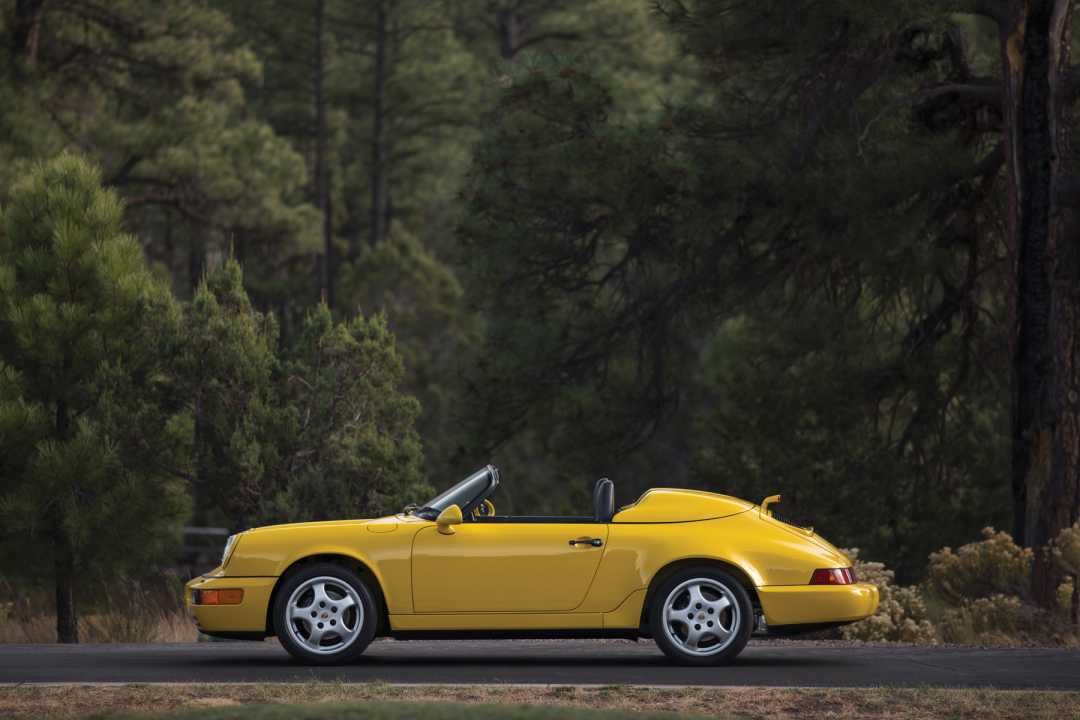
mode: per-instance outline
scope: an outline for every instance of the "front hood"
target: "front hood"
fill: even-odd
[[[646,491],[634,504],[622,508],[613,516],[612,523],[661,523],[697,521],[721,518],[741,513],[755,506],[751,503],[734,497],[696,490],[657,488]]]
[[[244,532],[247,533],[260,533],[269,531],[286,530],[313,529],[327,528],[335,526],[350,527],[361,526],[374,521],[371,519],[355,519],[353,520],[341,520],[315,521],[279,524],[256,527]]]

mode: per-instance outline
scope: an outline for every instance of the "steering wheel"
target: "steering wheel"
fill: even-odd
[[[475,507],[471,513],[474,519],[479,519],[483,517],[493,517],[495,514],[495,504],[489,499],[484,499],[479,505]]]

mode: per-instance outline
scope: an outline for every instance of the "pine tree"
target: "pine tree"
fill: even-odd
[[[55,583],[59,642],[78,642],[77,598],[80,580],[91,570],[108,572],[150,561],[177,537],[190,508],[186,486],[173,471],[184,464],[176,451],[181,415],[166,411],[163,359],[175,342],[178,311],[169,289],[149,272],[136,239],[121,232],[123,207],[116,194],[102,189],[100,172],[78,156],[66,155],[37,166],[13,188],[0,218],[0,454],[4,458],[0,508],[4,571],[17,575],[38,573]]]
[[[298,194],[305,181],[303,158],[246,108],[244,89],[261,83],[261,64],[249,49],[235,42],[227,16],[208,4],[174,0],[157,2],[72,0],[64,3],[20,2],[11,21],[0,21],[0,32],[13,49],[14,60],[0,72],[0,96],[10,101],[0,119],[0,156],[9,161],[0,170],[0,199],[12,179],[38,159],[76,146],[102,166],[104,182],[124,196],[127,219],[145,245],[150,261],[164,264],[176,274],[177,286],[193,292],[201,278],[208,255],[225,255],[232,249],[250,263],[251,269],[273,267],[284,256],[310,248],[319,241],[312,208]]]
[[[191,418],[189,442],[184,446],[192,458],[191,486],[195,497],[198,522],[210,524],[219,522],[243,528],[260,505],[266,481],[279,459],[276,449],[266,438],[274,409],[273,382],[278,368],[277,327],[273,317],[254,310],[243,285],[243,275],[238,262],[231,260],[207,273],[183,315],[179,351],[172,366],[176,379],[176,390]]]
[[[266,518],[307,520],[352,518],[391,513],[431,492],[423,477],[423,452],[414,424],[421,408],[415,399],[399,390],[404,368],[384,318],[377,315],[369,319],[358,316],[349,321],[335,322],[328,308],[322,304],[308,314],[294,353],[285,361],[277,392],[278,409],[274,437],[282,458],[272,475],[274,493],[266,498],[263,513]]]

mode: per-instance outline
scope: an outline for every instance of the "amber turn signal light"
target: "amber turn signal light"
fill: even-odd
[[[193,603],[199,605],[234,605],[242,603],[244,593],[243,589],[222,589],[220,590],[195,590],[193,596]]]
[[[855,573],[852,568],[832,568],[830,569],[818,569],[813,572],[809,585],[847,585],[856,583]]]

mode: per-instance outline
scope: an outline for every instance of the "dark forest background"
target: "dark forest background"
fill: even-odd
[[[1076,175],[1072,3],[1061,0],[829,0],[4,0],[0,13],[0,207],[7,209],[0,279],[0,388],[9,404],[0,471],[8,532],[43,532],[65,550],[51,560],[63,575],[106,519],[111,476],[151,490],[137,503],[113,498],[128,511],[238,529],[258,523],[393,512],[492,460],[504,470],[498,509],[520,514],[584,513],[596,478],[611,476],[622,504],[652,485],[702,488],[752,499],[783,493],[781,512],[917,581],[932,550],[971,541],[987,525],[1010,531],[1022,546],[1041,546],[1078,516]],[[80,391],[67,360],[87,357],[65,329],[63,252],[47,261],[31,229],[65,238],[97,207],[87,243],[130,233],[144,254],[149,284],[169,291],[134,314],[100,319],[101,338],[151,325],[160,350],[134,386],[91,368],[95,380]],[[109,455],[62,445],[82,432],[111,439]],[[44,499],[42,477],[62,478],[67,506]],[[59,298],[49,322],[27,320],[49,293]],[[103,467],[99,485],[56,469]],[[103,291],[86,299],[89,314],[117,298]],[[86,276],[133,271],[106,264]],[[130,356],[152,340],[132,335]]]

